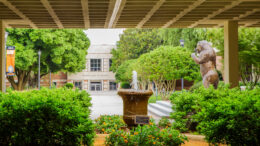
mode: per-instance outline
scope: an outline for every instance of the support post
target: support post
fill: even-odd
[[[6,55],[5,46],[5,26],[3,21],[1,19],[0,22],[0,91],[4,92],[6,91],[5,78],[5,53]]]
[[[231,87],[231,88],[236,87],[239,85],[239,68],[238,49],[238,22],[236,21],[226,21],[224,24],[224,79],[225,83],[229,83]]]

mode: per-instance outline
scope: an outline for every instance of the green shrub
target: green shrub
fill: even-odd
[[[124,127],[126,127],[126,125],[123,120],[121,116],[117,115],[103,115],[101,116],[95,120],[95,125],[96,129],[98,132],[99,133],[103,133],[101,134],[106,133],[104,134],[110,133],[116,130],[118,130]]]
[[[106,139],[106,145],[111,146],[119,145],[122,146],[149,146],[153,145],[162,146],[178,146],[182,144],[187,138],[179,133],[178,131],[171,128],[167,128],[162,130],[155,125],[156,124],[151,123],[150,125],[139,126],[131,130],[130,133],[120,130],[113,132]]]
[[[198,128],[206,137],[207,140],[212,143],[225,143],[230,144],[235,146],[240,145],[247,145],[253,146],[260,145],[260,90],[255,90],[249,91],[243,91],[229,92],[229,96],[224,97],[220,97],[213,102],[206,102],[202,103],[201,112],[198,113],[198,119],[200,120]]]
[[[159,127],[166,128],[170,127],[171,125],[171,123],[169,119],[165,117],[164,117],[160,119],[159,124],[158,122]]]
[[[69,89],[73,89],[74,86],[73,83],[67,83],[63,86]]]
[[[89,107],[91,106],[89,94],[84,91],[74,90],[63,88],[58,89],[49,89],[35,90],[23,92],[10,92],[6,94],[0,94],[0,145],[82,145],[81,144],[91,145],[94,137],[94,126],[89,116],[90,112]]]
[[[206,89],[202,86],[197,89],[195,89],[191,92],[174,93],[171,97],[171,101],[173,105],[172,107],[175,112],[171,113],[171,118],[172,118],[176,121],[173,123],[173,127],[181,131],[182,132],[192,131],[196,131],[196,126],[197,128],[198,123],[197,119],[194,117],[201,108],[201,102],[207,100],[213,99],[221,97],[228,97],[230,92],[234,90],[230,90],[228,86],[224,86],[220,85],[218,89],[216,90],[213,88]]]
[[[130,83],[126,82],[122,82],[120,85],[122,89],[130,89],[131,87]]]
[[[172,118],[176,121],[172,124],[174,128],[181,130],[183,132],[197,130],[206,136],[206,140],[211,143],[225,143],[233,145],[259,145],[260,132],[260,91],[258,88],[253,90],[241,91],[237,88],[231,89],[227,86],[221,86],[216,90],[212,87],[206,89],[202,87],[191,92],[184,92],[180,94],[173,94],[171,98],[173,105],[173,109],[175,112],[171,114],[171,118]]]

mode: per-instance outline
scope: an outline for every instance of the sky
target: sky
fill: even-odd
[[[95,45],[108,44],[116,45],[116,43],[119,39],[119,35],[122,34],[124,29],[89,29],[85,31],[85,32],[90,40],[91,41],[91,45]]]

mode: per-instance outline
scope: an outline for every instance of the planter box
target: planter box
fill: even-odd
[[[199,135],[183,134],[186,136],[187,136],[189,141],[186,141],[185,144],[180,145],[182,146],[209,146],[209,142],[208,144],[204,139],[205,136]],[[105,146],[105,137],[110,135],[108,134],[97,134],[95,139],[94,146]],[[222,144],[221,144],[218,146],[227,146]]]

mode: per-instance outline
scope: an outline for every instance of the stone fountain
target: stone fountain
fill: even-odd
[[[131,86],[132,84],[132,89],[121,89],[118,91],[118,95],[122,97],[123,101],[123,118],[125,122],[128,126],[130,128],[137,126],[138,124],[142,125],[143,124],[148,124],[149,122],[149,118],[147,115],[147,111],[148,101],[149,97],[154,93],[150,90],[138,90],[138,86],[137,73],[136,71],[133,71],[133,77],[132,75],[133,80]]]

